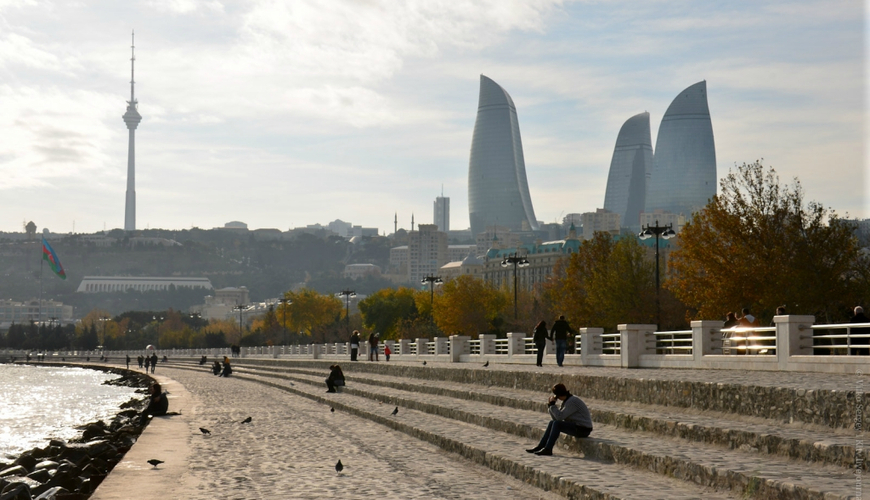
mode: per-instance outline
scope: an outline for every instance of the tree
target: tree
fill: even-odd
[[[290,330],[311,335],[316,328],[335,322],[336,317],[340,317],[343,312],[343,305],[339,299],[331,295],[322,295],[310,289],[303,289],[299,291],[288,291],[283,295],[293,303],[288,304],[287,325]]]
[[[383,340],[399,338],[398,333],[400,323],[407,320],[413,321],[418,315],[418,311],[415,296],[419,293],[412,289],[403,287],[397,290],[391,289],[383,289],[374,293],[359,303],[359,308],[363,321],[363,325],[367,328],[380,333]],[[430,296],[426,294],[427,305]]]
[[[720,193],[684,227],[679,236],[679,248],[671,253],[671,277],[665,284],[683,302],[696,310],[699,318],[720,318],[729,310],[751,307],[755,316],[771,318],[777,306],[785,305],[789,313],[818,315],[829,321],[842,318],[845,303],[851,300],[854,283],[848,279],[858,261],[858,245],[851,226],[837,217],[834,211],[814,202],[805,203],[800,182],[796,178],[791,186],[781,185],[775,170],[756,162],[735,167],[720,183]]]
[[[512,297],[483,280],[469,275],[462,275],[442,285],[441,293],[435,297],[433,311],[436,324],[441,331],[449,335],[458,334],[476,336],[481,333],[500,333],[498,327],[508,309],[512,304]]]
[[[552,316],[564,315],[577,326],[583,325],[615,330],[619,323],[653,323],[656,316],[654,279],[654,263],[647,259],[644,247],[632,236],[622,236],[617,239],[607,233],[598,232],[593,238],[582,243],[577,252],[559,262],[549,280],[545,283],[544,294],[552,309]]]

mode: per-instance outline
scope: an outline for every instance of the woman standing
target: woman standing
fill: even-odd
[[[354,330],[352,335],[350,339],[351,349],[351,361],[357,361],[360,339],[360,333],[358,330]]]
[[[546,321],[542,320],[535,327],[533,340],[537,349],[537,366],[541,367],[547,340],[549,339]]]

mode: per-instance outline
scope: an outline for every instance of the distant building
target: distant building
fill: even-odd
[[[194,306],[190,308],[191,312],[197,313],[201,314],[202,318],[208,320],[219,320],[234,319],[238,314],[237,306],[250,306],[249,292],[247,288],[243,286],[241,287],[228,287],[216,290],[214,295],[205,296],[203,305]],[[244,309],[241,314],[245,315]]]
[[[246,230],[248,230],[248,226],[246,223],[239,221],[226,222],[222,229]]]
[[[520,237],[512,232],[509,227],[499,226],[487,226],[483,232],[476,235],[477,255],[485,255],[490,248],[501,248],[518,246],[521,242]]]
[[[463,275],[470,275],[478,277],[482,276],[485,264],[484,260],[476,256],[472,249],[464,259],[450,262],[441,267],[438,273],[444,282],[451,280]]]
[[[464,259],[471,253],[477,254],[477,245],[448,245],[447,250],[447,261],[450,262],[456,261],[460,261]]]
[[[678,214],[668,213],[660,211],[657,211],[653,213],[647,213],[645,212],[640,214],[640,227],[651,226],[655,226],[657,222],[660,227],[670,224],[675,232],[679,233],[688,220],[684,214]]]
[[[368,263],[359,263],[357,264],[350,264],[346,265],[343,273],[343,277],[353,279],[355,280],[369,276],[378,277],[381,275],[381,268],[376,265]]]
[[[40,308],[40,301],[36,298],[23,302],[18,302],[11,300],[0,300],[0,324],[5,328],[13,323],[20,324],[34,322],[44,322],[57,321],[61,323],[69,323],[73,321],[73,306],[69,305],[65,305],[61,302],[42,299]]]
[[[617,137],[608,176],[605,195],[604,208],[619,215],[623,225],[632,227],[637,226],[639,214],[644,210],[645,204],[647,179],[653,167],[653,155],[648,111],[629,118],[622,126]]]
[[[447,234],[438,230],[437,226],[433,224],[420,224],[417,231],[409,231],[408,274],[408,281],[412,284],[419,283],[422,278],[428,275],[437,273],[441,266],[447,262]]]
[[[160,246],[167,247],[178,246],[182,246],[182,244],[174,240],[170,239],[155,237],[132,237],[128,239],[131,246],[145,245],[150,246]]]
[[[518,288],[530,290],[542,285],[552,273],[554,267],[558,261],[577,252],[581,243],[576,234],[576,230],[572,227],[569,231],[568,236],[562,240],[527,244],[509,248],[491,249],[486,253],[483,274],[484,279],[498,287],[506,286],[513,287],[514,266],[510,264],[504,268],[501,264],[505,257],[512,255],[525,256],[529,263],[528,267],[517,267],[517,284]]]
[[[199,288],[210,290],[214,288],[208,278],[160,277],[98,276],[85,276],[76,291],[78,293],[123,292],[130,290],[143,292],[148,291],[161,291],[168,290],[171,285],[177,288]]]
[[[468,186],[468,199],[471,230],[475,237],[489,226],[498,225],[519,231],[537,230],[538,226],[530,197],[516,108],[509,94],[500,86],[488,77],[481,74],[478,109],[473,134],[469,163]]]
[[[450,231],[450,198],[441,196],[435,198],[434,209],[433,224],[437,226],[439,230],[446,233]]]
[[[667,212],[684,214],[688,217],[705,206],[717,191],[716,157],[712,125],[708,106],[706,82],[702,81],[683,90],[672,102],[662,119],[657,138],[653,166],[647,186],[646,202],[644,211],[648,213],[660,210]]]
[[[616,235],[620,233],[620,214],[603,209],[597,209],[596,212],[586,213],[582,214],[582,219],[583,231],[582,235],[584,240],[588,240],[593,238],[595,232],[605,232]]]

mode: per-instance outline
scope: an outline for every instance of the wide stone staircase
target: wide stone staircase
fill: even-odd
[[[325,381],[331,361],[234,358],[233,377],[269,386],[317,401],[340,411],[377,422],[535,486],[571,498],[610,499],[625,498],[678,499],[687,498],[820,499],[861,498],[861,476],[867,469],[859,434],[855,429],[856,404],[854,391],[830,389],[807,390],[797,387],[711,382],[657,376],[657,370],[615,370],[578,374],[512,369],[504,364],[487,368],[443,363],[341,363],[348,383],[338,394],[325,393]],[[596,426],[590,438],[580,439],[562,435],[552,457],[539,457],[524,451],[538,444],[549,420],[545,405],[551,386],[561,381],[586,402]],[[174,368],[210,371],[210,365],[200,366],[196,360],[175,359],[168,364]]]

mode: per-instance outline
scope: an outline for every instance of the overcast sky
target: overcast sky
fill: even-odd
[[[680,90],[706,79],[720,179],[736,164],[763,158],[786,181],[799,177],[807,198],[833,208],[842,216],[870,218],[865,149],[865,10],[862,1],[736,1],[383,0],[238,1],[226,0],[74,1],[0,0],[0,231],[20,231],[27,220],[57,233],[86,232],[123,227],[126,183],[127,131],[121,118],[130,92],[130,32],[136,31],[136,94],[143,119],[136,133],[137,228],[212,228],[237,219],[253,228],[289,228],[338,219],[392,233],[395,212],[401,227],[432,222],[434,198],[442,192],[451,199],[451,229],[468,228],[467,169],[481,73],[493,79],[510,93],[517,107],[532,201],[539,221],[558,222],[565,214],[602,208],[610,159],[619,128],[633,114],[650,111],[653,142],[663,113]]]

